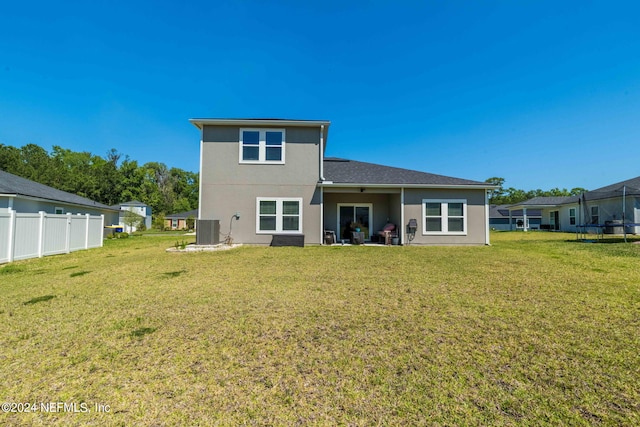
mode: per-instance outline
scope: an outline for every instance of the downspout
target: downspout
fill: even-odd
[[[320,125],[320,126],[319,161],[319,180],[322,184],[325,180],[324,175],[324,169],[323,165],[324,161],[324,124]],[[319,220],[320,228],[320,245],[324,244],[324,199],[323,201],[324,194],[323,187],[321,183],[320,189],[320,222]]]
[[[324,244],[324,199],[324,193],[323,188],[324,187],[320,186],[320,237],[320,245]]]
[[[485,190],[485,245],[490,245],[490,240],[489,219],[490,212],[489,199],[489,190]]]
[[[323,182],[325,181],[324,172],[323,161],[324,163],[324,126],[323,123],[320,127],[321,132],[320,133],[320,142],[319,146],[320,152],[319,160],[320,158],[319,171],[319,175],[320,175],[319,179],[322,183]]]
[[[202,209],[203,187],[203,157],[204,141],[203,143],[204,135],[204,126],[203,126],[201,139],[200,144],[200,165],[199,176],[199,190],[198,211],[197,220],[202,219]]]

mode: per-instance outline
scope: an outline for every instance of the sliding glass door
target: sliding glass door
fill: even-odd
[[[357,231],[358,227],[364,234],[365,240],[370,240],[371,235],[370,226],[372,222],[372,204],[338,204],[338,221],[339,239],[351,239],[351,231]]]

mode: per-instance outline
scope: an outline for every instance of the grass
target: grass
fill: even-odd
[[[165,253],[176,237],[149,236],[108,241],[103,248],[0,266],[0,400],[10,402],[63,402],[88,404],[88,413],[0,413],[0,424],[7,425],[357,425],[640,425],[640,245],[576,243],[567,233],[493,233],[491,247],[328,247],[282,248],[247,247],[212,253]],[[109,405],[109,412],[97,412],[94,405]],[[70,278],[72,268],[87,275]]]

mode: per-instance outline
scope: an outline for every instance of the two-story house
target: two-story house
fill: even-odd
[[[349,232],[356,228],[360,230],[365,241],[373,241],[393,223],[399,243],[438,245],[480,245],[489,243],[489,206],[487,200],[487,190],[494,187],[487,183],[344,159],[325,157],[330,121],[317,120],[249,119],[190,119],[201,132],[199,219],[219,219],[222,233],[237,212],[242,217],[232,225],[234,242],[253,244],[270,244],[274,235],[302,234],[306,244],[323,244],[329,230],[340,240],[349,239]]]
[[[150,229],[152,225],[152,216],[151,207],[144,203],[135,200],[114,205],[111,207],[120,210],[119,225],[122,226],[124,231],[129,232],[135,232],[139,227],[128,225],[127,214],[129,212],[136,214],[139,218],[139,223],[144,225],[144,229]]]

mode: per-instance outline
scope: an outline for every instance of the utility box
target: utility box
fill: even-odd
[[[196,245],[215,245],[220,243],[220,220],[197,220],[196,237]]]

